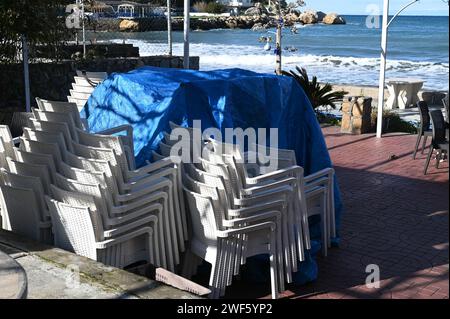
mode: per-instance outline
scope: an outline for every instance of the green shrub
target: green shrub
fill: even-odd
[[[219,3],[215,2],[208,2],[206,6],[206,10],[204,10],[208,13],[214,14],[218,14],[222,13],[226,11],[226,7],[223,5]]]
[[[417,133],[417,127],[412,123],[402,120],[398,114],[389,110],[385,110],[383,113],[383,132],[386,133],[400,132],[413,134]],[[376,110],[372,110],[372,131],[376,131],[377,119],[377,114]]]

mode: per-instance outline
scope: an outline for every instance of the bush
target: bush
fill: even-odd
[[[49,58],[59,58],[59,51],[65,40],[69,39],[73,32],[65,26],[64,8],[67,4],[73,2],[66,0],[36,0],[30,1],[20,0],[2,0],[0,3],[0,63],[14,63],[20,61],[21,51],[21,41],[22,35],[25,35],[30,49],[30,58],[33,59],[33,52],[35,47],[45,45],[50,53]]]
[[[206,8],[206,12],[209,13],[214,14],[218,14],[222,13],[226,11],[226,7],[223,5],[219,3],[215,2],[209,2],[211,3],[207,3]]]
[[[389,133],[398,132],[416,134],[417,132],[417,127],[413,124],[409,122],[402,120],[398,114],[388,110],[384,110],[383,113],[383,133]],[[377,113],[375,109],[372,113],[372,130],[376,132],[377,118]]]

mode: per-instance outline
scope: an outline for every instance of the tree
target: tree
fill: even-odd
[[[275,13],[277,21],[276,44],[275,52],[276,56],[276,66],[275,73],[279,75],[282,73],[282,44],[281,46],[282,39],[283,17],[286,13],[286,9],[290,10],[293,8],[303,6],[307,4],[302,0],[297,0],[287,5],[285,0],[271,0],[268,8],[270,12]]]
[[[21,40],[25,36],[30,49],[31,58],[34,47],[39,45],[43,45],[47,46],[48,51],[54,58],[58,58],[58,49],[68,37],[72,33],[66,28],[64,14],[66,5],[73,2],[68,0],[35,0],[31,1],[23,0],[2,0],[0,3],[0,63],[11,63],[20,61],[21,49]]]

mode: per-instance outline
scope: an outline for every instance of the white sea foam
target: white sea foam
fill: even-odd
[[[311,74],[317,75],[319,80],[333,83],[363,85],[378,85],[380,58],[375,58],[310,55],[299,52],[286,52],[283,57],[283,69],[288,70],[295,69],[295,66],[305,67]],[[275,57],[272,51],[264,51],[262,46],[245,45],[191,43],[191,55],[200,56],[200,65],[202,70],[207,70],[225,68],[242,68],[265,73],[273,73],[275,66]],[[425,80],[425,89],[448,90],[448,84],[449,64],[423,61],[388,60],[386,77],[417,77]],[[127,40],[127,42],[139,47],[141,55],[164,54],[168,51],[165,43],[151,43],[140,40]],[[183,55],[183,47],[182,43],[175,43],[173,49],[174,55]]]

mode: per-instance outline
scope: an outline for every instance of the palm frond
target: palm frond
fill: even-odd
[[[301,68],[296,65],[296,71],[282,71],[282,75],[289,76],[293,78],[303,89],[311,103],[314,109],[320,106],[330,106],[333,108],[337,107],[335,103],[341,101],[348,92],[344,91],[333,91],[332,86],[328,83],[321,85],[318,81],[317,77],[313,76],[311,81],[305,68]]]

